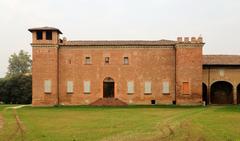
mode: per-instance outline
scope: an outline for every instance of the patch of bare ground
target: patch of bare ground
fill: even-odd
[[[0,113],[0,129],[4,127],[3,126],[4,123],[2,115]]]
[[[25,136],[24,138],[25,133],[25,129],[23,123],[21,121],[17,112],[17,109],[22,107],[24,106],[18,106],[14,107],[9,107],[4,109],[4,110],[8,109],[12,109],[12,114],[14,118],[16,123],[16,127],[14,131],[13,129],[13,132],[8,135],[10,136],[7,136],[5,141],[13,141],[17,138],[21,140],[21,141],[25,141]]]

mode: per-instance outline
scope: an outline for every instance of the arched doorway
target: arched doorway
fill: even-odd
[[[103,82],[103,97],[106,98],[113,98],[114,96],[114,80],[110,77],[106,77]]]
[[[240,83],[237,87],[237,104],[240,104]]]
[[[202,101],[205,101],[206,104],[208,104],[208,100],[207,91],[207,85],[204,83],[202,83]]]
[[[233,104],[233,87],[231,83],[224,81],[218,81],[214,83],[211,86],[211,103],[214,104]]]

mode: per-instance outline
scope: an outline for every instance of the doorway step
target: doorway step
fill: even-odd
[[[126,103],[122,101],[117,98],[99,98],[99,99],[88,105],[95,106],[127,106],[127,103]]]

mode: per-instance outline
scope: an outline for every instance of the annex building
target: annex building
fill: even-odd
[[[33,88],[32,95],[32,104],[36,106],[61,104],[64,105],[115,105],[138,104],[184,104],[199,105],[204,101],[208,104],[235,104],[240,103],[240,56],[222,55],[203,55],[202,50],[204,43],[202,37],[194,38],[196,37],[178,37],[176,41],[167,40],[145,41],[141,40],[127,41],[72,41],[65,38],[60,39],[59,35],[63,33],[59,29],[50,27],[44,27],[40,28],[32,28],[28,30],[32,33],[32,58],[33,56],[32,71]]]

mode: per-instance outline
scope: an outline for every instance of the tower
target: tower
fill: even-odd
[[[176,59],[175,61],[176,65],[176,100],[177,104],[201,104],[202,102],[202,48],[204,44],[203,41],[202,37],[197,37],[199,38],[192,37],[190,41],[188,36],[183,39],[182,37],[178,37],[177,42],[175,49],[175,53]]]
[[[32,50],[32,60],[33,58],[32,67],[32,103],[34,106],[47,105],[53,105],[58,104],[58,75],[58,52],[60,40],[59,39],[59,34],[63,34],[62,33],[59,29],[50,27],[43,27],[39,28],[32,28],[28,30],[32,33],[32,44],[31,42]]]

